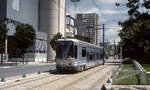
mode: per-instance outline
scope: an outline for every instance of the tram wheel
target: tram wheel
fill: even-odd
[[[86,66],[84,64],[83,69],[83,71],[86,70]]]
[[[61,71],[64,70],[60,67],[56,67],[57,70]]]
[[[80,69],[80,71],[84,71],[84,66],[81,66]]]

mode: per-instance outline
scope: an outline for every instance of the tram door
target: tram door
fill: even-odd
[[[86,55],[87,57],[86,51],[86,47],[84,45],[80,44],[79,47],[79,58],[80,62],[85,63],[87,59],[87,58]]]
[[[81,45],[79,43],[78,48],[78,60],[81,61],[82,57],[81,56],[82,52],[81,51]]]
[[[87,52],[87,62],[91,61],[90,60],[90,54],[88,50]]]
[[[82,60],[84,61],[88,60],[87,59],[86,55],[87,57],[86,53],[87,55],[86,51],[86,47],[82,46],[81,51],[82,55],[81,53],[82,57]]]

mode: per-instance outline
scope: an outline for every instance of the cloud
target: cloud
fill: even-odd
[[[103,10],[104,15],[105,14],[109,14],[111,15],[114,14],[126,14],[127,12],[127,10],[121,11],[123,10],[118,11],[120,10],[116,10],[107,9]]]
[[[95,2],[103,4],[114,4],[119,0],[95,0]]]
[[[117,46],[117,43],[118,45],[121,40],[120,37],[116,37],[116,38],[111,39],[107,42],[110,42],[110,45],[114,45],[114,42]]]
[[[107,22],[107,19],[103,18],[100,18],[100,23],[103,22]]]
[[[103,13],[108,14],[115,14],[119,13],[119,11],[111,10],[103,10]]]

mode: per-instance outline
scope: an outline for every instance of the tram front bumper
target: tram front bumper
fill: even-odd
[[[62,70],[66,70],[70,71],[75,70],[76,71],[78,67],[76,66],[72,66],[60,65],[55,66],[58,68],[56,69]]]

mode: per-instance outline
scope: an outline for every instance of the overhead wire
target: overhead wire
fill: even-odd
[[[100,6],[98,6],[95,0],[90,0],[93,1],[94,6],[95,5],[99,12],[103,17],[106,21],[105,23],[108,23],[109,21],[107,17],[105,16],[103,12],[100,8]],[[111,30],[115,30],[115,31],[119,29],[121,28],[118,26],[114,26],[112,27],[106,27],[104,28],[108,30],[106,31]],[[115,35],[114,33],[115,37],[118,37]],[[101,27],[100,29],[102,29]],[[117,31],[117,32],[118,32],[119,31]],[[102,38],[102,37],[101,36],[101,38]]]
[[[109,21],[107,17],[106,18],[106,14],[105,16],[104,14],[101,7],[99,7],[101,6],[97,4],[95,0],[90,0],[94,2],[93,3],[96,7],[102,16],[106,21],[107,24]],[[113,26],[113,27],[107,28],[104,29],[114,29],[114,27],[117,28],[115,29],[120,28],[119,26]]]
[[[107,24],[108,20],[103,13],[102,9],[101,11],[99,4],[98,6],[95,0],[91,0],[98,10],[99,12],[103,17],[106,21]]]

